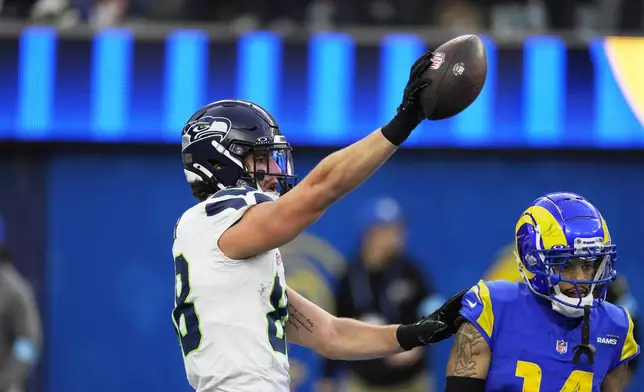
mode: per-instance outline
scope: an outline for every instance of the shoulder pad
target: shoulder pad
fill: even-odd
[[[640,351],[640,347],[636,342],[634,336],[634,324],[632,318],[627,310],[623,308],[621,308],[626,316],[627,326],[624,342],[622,347],[620,359],[620,363],[623,363],[639,355]]]
[[[629,321],[630,317],[625,309],[617,306],[606,301],[602,303],[600,308],[602,313],[618,328],[622,328],[624,329],[628,328]]]
[[[257,190],[253,188],[245,186],[239,187],[230,187],[219,191],[214,194],[211,199],[219,198],[225,196],[243,196],[251,192],[256,192]]]
[[[219,214],[223,211],[230,209],[237,210],[266,202],[270,202],[274,201],[271,197],[253,188],[247,187],[238,187],[234,188],[229,188],[219,191],[212,196],[207,202],[205,209],[207,216],[214,216]]]
[[[502,302],[510,302],[516,300],[519,294],[519,282],[512,282],[504,280],[495,280],[493,281],[483,281],[490,291],[493,293],[495,302],[497,303]]]
[[[461,301],[462,305],[460,313],[471,323],[477,328],[487,342],[491,348],[495,329],[495,316],[498,316],[504,303],[513,301],[518,296],[518,284],[505,281],[496,281],[486,282],[481,280],[467,292]]]
[[[609,319],[617,335],[620,337],[621,343],[620,351],[616,361],[611,368],[611,370],[622,365],[624,363],[629,361],[640,353],[640,349],[634,338],[634,324],[631,316],[627,309],[615,305],[608,302],[604,302],[601,307],[605,316]]]

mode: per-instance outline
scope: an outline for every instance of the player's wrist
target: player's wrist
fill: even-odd
[[[406,140],[421,121],[418,119],[418,115],[412,110],[402,110],[397,111],[398,112],[389,123],[380,128],[384,137],[394,145],[399,146]]]

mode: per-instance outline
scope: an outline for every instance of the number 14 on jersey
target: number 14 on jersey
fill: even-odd
[[[541,383],[543,374],[541,368],[535,363],[524,361],[518,361],[516,368],[516,376],[524,379],[522,392],[541,392]],[[569,376],[560,391],[561,392],[592,392],[593,374],[591,373],[579,370],[574,370]]]

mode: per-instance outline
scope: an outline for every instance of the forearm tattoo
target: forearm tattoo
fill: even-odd
[[[313,333],[315,324],[296,308],[291,304],[289,304],[289,312],[288,323],[297,330],[303,329],[309,332],[309,333]]]
[[[476,377],[477,375],[476,362],[475,357],[481,354],[484,342],[485,342],[479,331],[470,323],[466,323],[457,331],[453,348],[453,353],[455,360],[453,375],[461,377]]]

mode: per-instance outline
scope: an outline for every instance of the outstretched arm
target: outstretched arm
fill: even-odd
[[[250,208],[237,224],[228,229],[219,239],[219,247],[226,256],[239,260],[249,258],[288,243],[314,222],[334,203],[350,192],[371,176],[382,164],[386,162],[416,127],[424,117],[418,101],[418,95],[421,89],[429,83],[429,79],[419,77],[431,63],[431,52],[428,52],[413,65],[409,80],[403,96],[403,101],[395,117],[386,125],[353,144],[328,156],[317,165],[303,181],[273,203],[263,203]]]
[[[287,338],[291,342],[308,347],[328,358],[342,360],[364,360],[384,357],[430,344],[437,343],[453,335],[452,326],[458,313],[461,299],[465,291],[460,292],[451,298],[440,308],[430,315],[413,324],[380,326],[369,324],[352,319],[334,317],[328,313],[289,288],[287,292],[289,303],[289,316],[286,330]]]
[[[289,341],[309,348],[328,358],[342,360],[363,360],[383,357],[404,351],[398,343],[396,336],[397,325],[383,326],[372,325],[352,319],[335,317],[289,288],[287,292],[289,303],[289,316],[286,331],[286,335]]]
[[[447,376],[447,392],[455,392],[461,390],[468,390],[474,392],[483,391],[485,387],[485,381],[489,367],[491,356],[491,352],[489,346],[477,328],[469,322],[465,322],[461,326],[456,334],[448,362],[446,374]]]
[[[291,241],[305,229],[313,223],[333,204],[364,181],[374,172],[396,151],[397,147],[391,143],[377,130],[358,142],[333,153],[320,162],[303,181],[273,203],[263,203],[250,208],[238,223],[227,230],[219,240],[219,246],[225,255],[233,259],[245,259],[281,246]]]

